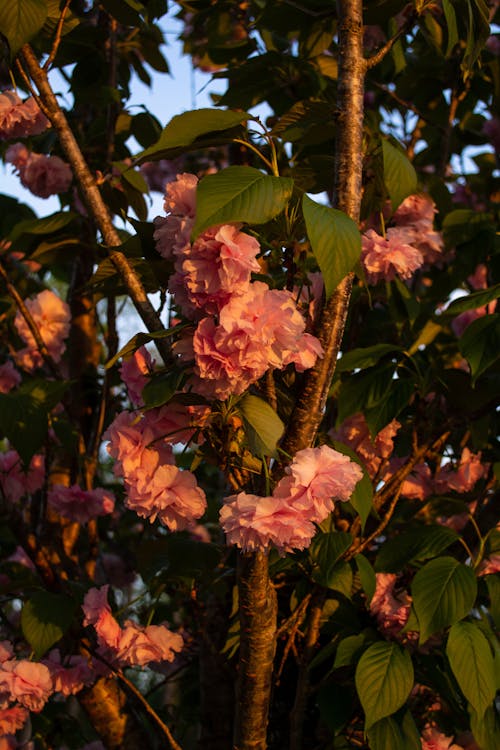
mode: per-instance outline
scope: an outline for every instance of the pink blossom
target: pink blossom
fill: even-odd
[[[177,251],[176,272],[169,282],[169,290],[175,294],[176,305],[180,306],[186,317],[196,319],[205,314],[217,314],[229,301],[233,296],[240,296],[247,291],[250,281],[251,272],[258,272],[260,268],[256,258],[261,248],[256,239],[242,232],[235,225],[224,225],[217,228],[210,229],[200,235],[192,245],[187,244],[181,253]]]
[[[99,589],[95,588],[90,589],[85,596],[82,608],[85,615],[83,622],[83,626],[93,625],[96,632],[99,644],[113,649],[117,648],[120,640],[121,630],[119,624],[113,616],[107,598],[109,585],[105,585]]]
[[[15,549],[13,553],[9,555],[6,559],[7,562],[11,562],[16,563],[23,566],[27,568],[33,572],[37,572],[35,566],[30,558],[26,552],[22,547],[18,545]]]
[[[0,95],[0,139],[5,140],[39,134],[46,130],[50,125],[49,121],[41,111],[34,99],[30,97],[23,102],[16,92],[12,91],[7,91]]]
[[[109,514],[113,512],[115,503],[115,498],[112,492],[101,488],[87,491],[82,489],[77,485],[67,487],[62,485],[54,484],[48,494],[48,502],[54,509],[60,515],[78,523],[83,524],[96,517]]]
[[[183,650],[184,642],[182,636],[172,632],[164,625],[151,625],[143,627],[131,621],[126,621],[123,629],[118,648],[118,658],[120,662],[134,666],[143,666],[151,662],[174,661],[175,653]]]
[[[23,467],[21,459],[16,450],[9,450],[4,453],[0,453],[0,492],[8,502],[15,503],[19,501],[25,494],[32,494],[41,488],[43,484],[45,475],[44,466],[44,457],[36,453],[32,458],[27,473],[23,472]]]
[[[133,404],[139,406],[143,406],[142,391],[148,381],[154,365],[154,363],[149,352],[145,346],[141,346],[131,357],[124,359],[120,368],[120,375],[122,380],[126,385],[129,397]]]
[[[36,712],[40,712],[53,691],[52,682],[48,668],[43,664],[26,660],[17,661],[13,660],[2,663],[0,670],[0,689],[9,691],[11,700],[16,701],[29,710]]]
[[[487,475],[488,469],[488,464],[481,464],[481,454],[473,454],[466,446],[462,452],[458,467],[455,471],[449,463],[439,468],[435,476],[435,490],[436,494],[444,494],[448,491],[452,490],[458,493],[463,493],[471,491],[478,480]]]
[[[15,368],[12,362],[10,360],[0,366],[0,393],[7,393],[20,384],[21,380],[21,375]]]
[[[488,288],[488,267],[483,263],[477,265],[475,270],[473,274],[467,277],[467,281],[474,290],[483,290]]]
[[[22,728],[28,719],[29,713],[26,709],[20,706],[13,706],[8,708],[0,709],[0,736],[7,734],[13,734],[18,730]]]
[[[70,310],[68,305],[50,290],[44,290],[31,299],[24,301],[35,323],[51,357],[56,363],[60,361],[65,350],[64,340],[69,335],[70,321]],[[20,336],[27,344],[27,348],[16,353],[21,358],[25,369],[32,370],[43,365],[43,360],[35,340],[23,316],[18,310],[16,314],[14,324]]]
[[[421,740],[422,746],[422,750],[462,750],[462,748],[454,743],[451,737],[447,737],[438,730],[437,727],[428,725],[422,732]]]
[[[303,338],[305,323],[290,293],[286,291],[270,290],[263,282],[253,282],[245,295],[233,298],[221,309],[218,326],[211,318],[205,318],[199,323],[193,338],[196,378],[192,388],[204,395],[224,400],[231,394],[240,394],[263,375],[270,368],[281,369],[291,362],[298,362],[302,367],[301,352],[304,343],[307,350],[311,351],[311,341]],[[316,358],[312,352],[309,357],[311,361]]]
[[[374,285],[381,281],[393,281],[397,276],[402,279],[409,279],[413,274],[425,261],[421,252],[411,245],[401,235],[401,231],[396,228],[391,228],[387,230],[385,238],[377,234],[374,230],[370,229],[362,235],[362,252],[361,259],[368,284]]]
[[[376,573],[376,589],[370,603],[370,613],[375,616],[379,628],[387,637],[395,637],[405,625],[409,616],[411,604],[411,598],[405,591],[395,595],[395,586],[397,579],[396,574],[384,573]]]
[[[28,189],[35,195],[44,199],[56,194],[66,192],[69,188],[72,181],[72,174],[70,166],[57,156],[49,156],[28,151],[23,144],[15,144],[7,149],[5,156],[5,161],[12,164],[17,169],[22,185]]]
[[[420,463],[415,465],[412,471],[403,482],[401,488],[401,495],[409,499],[424,501],[434,493],[434,488],[431,471],[428,465],[424,463]]]
[[[441,232],[434,231],[433,225],[436,208],[434,203],[428,195],[420,194],[415,194],[407,197],[399,206],[392,219],[399,232],[398,236],[401,241],[414,247],[421,252],[426,263],[435,263],[441,258],[444,245]]]
[[[353,449],[362,461],[371,479],[377,474],[383,462],[391,456],[394,448],[393,439],[401,426],[398,421],[393,420],[387,425],[372,439],[365,417],[362,413],[357,413],[346,418],[337,430],[330,430],[328,434],[334,440],[341,442]]]
[[[315,527],[305,514],[298,513],[296,509],[288,504],[287,500],[279,497],[261,497],[244,493],[227,497],[220,511],[220,522],[225,533],[228,544],[235,544],[246,552],[265,549],[274,544],[281,554],[308,547],[316,531]]]
[[[84,686],[89,684],[93,681],[94,677],[93,673],[89,667],[86,658],[80,655],[72,655],[66,659],[64,664],[58,649],[53,649],[43,661],[49,670],[52,678],[54,692],[59,692],[66,696],[73,695],[79,692]]]
[[[116,461],[114,468],[115,475],[131,479],[137,470],[151,465],[155,466],[159,463],[173,463],[174,461],[171,445],[164,442],[161,428],[157,428],[155,421],[156,411],[152,417],[148,411],[143,417],[126,411],[116,417],[103,436],[103,440],[109,440],[107,451]]]
[[[158,464],[138,469],[126,484],[127,494],[126,503],[127,507],[136,512],[140,517],[149,518],[150,522],[154,522],[157,518],[172,531],[187,529],[193,522],[204,514],[206,507],[205,493],[198,486],[195,476],[189,470],[179,470],[175,465]]]
[[[320,523],[333,511],[334,501],[347,501],[352,494],[357,483],[364,476],[361,468],[347,456],[338,452],[326,445],[315,448],[307,448],[298,452],[292,462],[286,469],[286,475],[277,485],[274,492],[274,497],[287,499],[289,504],[313,522]]]
[[[188,443],[195,438],[198,444],[202,443],[204,438],[200,431],[206,424],[211,412],[210,407],[203,405],[187,405],[173,401],[161,407],[149,410],[145,413],[144,418],[150,426],[154,433],[169,443]]]
[[[13,658],[14,652],[13,645],[9,640],[0,641],[0,664]]]
[[[497,554],[492,554],[487,558],[482,561],[478,569],[478,575],[482,576],[496,573],[500,572],[500,553],[495,553]]]
[[[196,206],[196,191],[198,180],[197,176],[187,173],[177,175],[177,180],[167,183],[164,209],[167,214],[167,217],[158,217],[154,219],[155,230],[154,235],[158,252],[166,259],[171,259],[174,252],[182,250],[189,242],[194,221]]]

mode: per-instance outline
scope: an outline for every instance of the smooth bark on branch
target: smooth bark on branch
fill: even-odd
[[[366,70],[362,43],[363,33],[362,0],[337,0],[338,22],[338,69],[337,116],[335,166],[334,207],[344,212],[355,221],[359,223],[362,183],[362,150],[364,78]],[[324,306],[318,327],[317,334],[326,353],[308,373],[303,391],[294,408],[283,443],[283,449],[292,456],[299,450],[311,445],[323,416],[327,397],[341,344],[348,310],[352,284],[352,274],[344,279]]]
[[[276,645],[277,600],[276,593],[269,578],[267,553],[262,552],[239,555],[239,602],[241,631],[234,745],[234,750],[265,750],[273,667]]]
[[[28,71],[38,90],[38,96],[44,113],[51,122],[58,136],[62,148],[71,166],[82,197],[101,234],[109,252],[110,259],[120,275],[135,306],[148,331],[152,332],[162,330],[164,326],[150,302],[140,279],[124,254],[115,248],[121,246],[121,240],[114,226],[109,212],[102,198],[98,187],[50,84],[46,71],[41,67],[30,45],[24,45],[21,51],[21,56]],[[166,340],[160,340],[155,343],[166,364],[171,360],[170,347]]]

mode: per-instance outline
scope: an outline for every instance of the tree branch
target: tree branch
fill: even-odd
[[[120,238],[114,226],[110,215],[73,133],[51,87],[46,71],[42,68],[29,44],[23,46],[21,53],[25,65],[38,90],[43,109],[59,137],[61,146],[71,166],[83,199],[90,214],[94,219],[108,248],[110,259],[120,275],[135,306],[148,331],[153,332],[165,328],[150,302],[140,279],[124,254],[117,249],[121,244]],[[160,339],[155,343],[165,363],[171,362],[171,351],[167,340]]]

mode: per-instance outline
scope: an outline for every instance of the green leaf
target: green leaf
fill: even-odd
[[[396,147],[386,140],[382,140],[383,157],[384,165],[384,181],[391,200],[393,211],[397,208],[406,197],[416,192],[417,188],[417,176],[413,166],[401,149]]]
[[[355,681],[358,694],[366,716],[365,729],[369,729],[374,724],[380,720],[394,713],[405,704],[413,686],[414,672],[412,663],[409,653],[396,643],[378,642],[370,646],[361,658],[356,670]]]
[[[453,301],[439,317],[447,316],[455,316],[467,310],[474,310],[487,304],[492,301],[497,300],[500,296],[500,284],[497,284],[492,287],[465,295]]]
[[[284,210],[292,194],[293,180],[264,174],[257,169],[245,166],[233,166],[203,178],[198,185],[196,200],[196,218],[192,236],[195,237],[207,228],[215,225],[233,222],[244,222],[252,224],[262,224],[268,222]]]
[[[31,219],[18,222],[11,234],[11,238],[15,239],[23,234],[42,235],[46,235],[54,233],[66,227],[79,216],[71,211],[60,211],[50,215],[41,219]]]
[[[276,446],[284,431],[284,424],[273,408],[264,400],[251,394],[245,394],[238,404],[239,411],[243,420],[247,439],[252,453],[258,456],[266,455],[276,457]]]
[[[445,55],[448,58],[459,40],[458,34],[456,12],[451,0],[442,0],[443,10],[444,11],[447,28],[448,39],[447,43],[447,47]]]
[[[452,627],[449,634],[446,648],[446,652],[451,668],[464,696],[472,706],[480,719],[484,716],[485,711],[491,705],[496,693],[495,667],[492,652],[487,639],[476,624],[469,622],[457,622]]]
[[[76,609],[76,602],[68,596],[39,591],[34,593],[24,605],[21,614],[21,625],[24,636],[32,648],[37,659],[44,655],[52,645],[59,641],[69,628],[72,622]]]
[[[489,15],[489,10],[487,4],[482,0],[467,0],[468,14],[467,43],[461,67],[464,74],[464,79],[468,78],[473,68],[474,64],[478,58],[490,34]]]
[[[183,372],[175,369],[170,371],[152,375],[149,379],[142,391],[142,398],[147,409],[164,405],[169,402],[180,388],[183,377]]]
[[[352,542],[352,535],[345,532],[332,532],[330,533],[320,533],[316,535],[309,549],[310,556],[314,564],[313,579],[322,585],[329,588],[336,588],[331,583],[339,584],[339,574],[343,577],[347,576],[344,567],[342,571],[336,570],[337,564],[343,554],[350,546]],[[350,573],[350,584],[352,584],[352,573]]]
[[[401,723],[392,717],[387,717],[374,724],[367,732],[371,750],[404,750],[421,750],[421,742],[418,730],[411,714],[407,710]]]
[[[307,232],[313,252],[322,273],[325,286],[326,297],[329,298],[343,278],[353,270],[360,257],[361,249],[361,235],[355,222],[343,212],[317,203],[304,194],[302,202],[302,208]]]
[[[500,356],[500,314],[492,313],[475,320],[467,327],[457,343],[462,354],[468,362],[471,370],[473,384],[487,369],[497,361]]]
[[[420,643],[424,643],[430,636],[464,618],[470,611],[474,604],[477,591],[477,582],[473,570],[451,557],[444,556],[431,561],[424,566],[416,575],[412,584],[413,605],[419,622],[420,634]]]
[[[43,27],[47,14],[47,5],[45,0],[7,0],[4,2],[0,3],[0,29],[8,41],[10,46],[11,56],[15,57],[23,45],[29,42]]]
[[[180,154],[190,150],[202,149],[209,146],[226,144],[232,137],[232,129],[248,120],[250,116],[244,112],[206,108],[190,111],[173,117],[163,130],[158,140],[154,144],[138,155],[135,161],[138,165],[149,160],[172,159]]]
[[[444,550],[459,539],[459,535],[448,527],[437,525],[415,525],[410,528],[391,538],[383,544],[376,558],[375,569],[378,572],[397,573],[404,569],[407,564],[416,561],[423,561],[441,554]]]
[[[471,706],[469,709],[471,724],[471,730],[476,741],[482,750],[497,750],[500,746],[500,718],[497,711],[494,706],[490,706],[486,711],[482,717],[477,714]]]
[[[365,634],[358,634],[346,637],[340,642],[337,649],[333,668],[337,669],[342,667],[351,665],[354,661],[358,662],[358,653],[364,644],[366,639]]]
[[[353,581],[353,573],[351,565],[345,561],[339,561],[325,573],[320,569],[313,570],[312,578],[321,585],[329,589],[340,593],[347,598],[351,597]]]
[[[354,490],[349,500],[349,502],[358,514],[360,518],[362,531],[363,531],[367,520],[371,512],[373,505],[373,484],[368,474],[362,465],[361,467],[363,470],[363,477],[356,485]]]
[[[469,242],[475,238],[481,233],[487,231],[495,232],[495,228],[490,215],[485,213],[481,213],[470,209],[456,209],[447,214],[444,219],[442,225],[444,239],[447,246],[454,246],[463,244]]]
[[[121,358],[132,354],[143,345],[152,341],[170,337],[184,328],[188,324],[182,324],[157,332],[147,333],[141,332],[135,335],[128,341],[126,345],[119,350],[105,365],[106,369],[110,368]]]
[[[351,371],[355,369],[364,369],[377,364],[381,358],[390,353],[403,352],[402,348],[392,344],[381,343],[368,347],[354,349],[342,355],[336,366],[336,371],[339,372]]]
[[[500,577],[494,574],[490,574],[484,577],[486,582],[490,599],[490,612],[496,627],[500,630]]]
[[[359,553],[353,558],[357,566],[363,591],[365,592],[366,598],[369,604],[375,592],[376,586],[376,577],[374,569],[368,560],[363,554]]]

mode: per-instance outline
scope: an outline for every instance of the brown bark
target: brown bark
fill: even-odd
[[[94,177],[90,171],[72,131],[51,87],[46,71],[41,68],[35,55],[29,45],[24,45],[21,52],[24,63],[39,92],[37,99],[42,109],[57,133],[62,148],[71,166],[82,197],[101,234],[108,249],[110,259],[120,275],[137,310],[146,327],[150,332],[162,330],[164,326],[150,302],[140,279],[124,254],[116,248],[121,245],[120,238],[112,222],[111,216],[102,198]],[[171,360],[170,346],[166,340],[157,340],[157,347],[166,364]]]
[[[276,642],[277,597],[268,575],[268,557],[263,551],[252,554],[241,554],[239,560],[239,603],[241,632],[234,745],[234,750],[265,750],[273,666]]]

